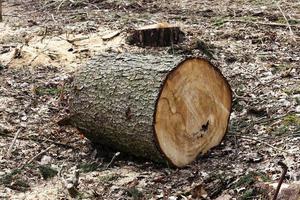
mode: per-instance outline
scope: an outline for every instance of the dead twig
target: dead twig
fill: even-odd
[[[41,52],[40,52],[33,57],[30,61],[28,65],[30,66],[33,62],[34,61],[45,51]]]
[[[258,142],[274,149],[278,151],[284,152],[285,153],[290,154],[290,153],[282,149],[281,149],[269,144],[270,143],[265,142],[261,140],[256,139],[251,137],[245,136],[239,136],[242,138],[248,140],[246,139]]]
[[[2,16],[11,17],[21,18],[23,17],[11,14],[2,14]]]
[[[21,53],[22,51],[23,45],[22,45],[19,47],[14,48],[14,50],[13,54],[11,58],[8,62],[7,64],[6,62],[7,67],[14,59],[19,58],[21,57]]]
[[[76,149],[76,148],[67,144],[56,142],[52,140],[46,139],[30,138],[22,137],[17,138],[20,140],[31,141],[37,142],[40,143],[44,142],[45,143],[52,144],[66,148],[72,149]],[[4,137],[13,138],[13,136],[9,135],[10,134],[2,133],[0,131],[0,136]]]
[[[281,161],[279,161],[278,164],[279,165],[281,166],[283,170],[282,173],[282,174],[278,183],[275,193],[273,197],[273,200],[276,200],[280,190],[281,186],[283,182],[288,169],[287,165]]]
[[[37,53],[30,61],[28,65],[30,65],[41,55],[46,51],[49,49],[45,49],[48,47],[49,42],[46,44],[45,45],[41,50],[42,51],[37,52]],[[47,34],[47,32],[45,32],[43,38],[42,37],[41,42],[44,38],[45,34]],[[44,31],[47,31],[47,27],[46,30]]]
[[[11,157],[12,150],[15,143],[18,137],[20,132],[21,132],[22,129],[21,128],[19,129],[18,130],[15,135],[11,144],[7,152],[6,157],[9,158]]]
[[[280,6],[280,2],[279,2],[276,4],[281,13],[284,18],[286,22],[286,26],[287,26],[290,32],[290,34],[294,42],[295,41],[296,42],[295,36],[293,32],[290,24],[286,16]]]
[[[75,42],[83,40],[89,39],[89,36],[85,36],[83,37],[70,39],[61,37],[58,38],[60,38],[67,41],[69,43],[75,46],[79,46],[75,44]]]
[[[295,112],[291,111],[288,111],[288,112],[280,116],[278,116],[271,118],[262,118],[255,121],[253,122],[256,124],[263,124],[277,120],[281,119]]]
[[[276,150],[280,152],[283,152],[289,155],[292,154],[282,149],[276,147],[268,143],[258,139],[246,136],[238,135],[227,135],[230,136],[239,137],[243,139],[255,141],[257,142],[265,145],[272,148],[272,149]]]
[[[62,168],[59,173],[59,178],[60,176],[62,180],[64,184],[64,185],[67,189],[69,194],[72,198],[76,198],[78,196],[79,192],[78,193],[79,177],[79,171],[76,166],[73,172],[72,176],[66,179],[64,178],[65,177],[61,174]]]
[[[235,98],[238,99],[242,99],[247,101],[252,97],[247,97],[238,95],[233,89],[232,91],[233,93]]]
[[[263,124],[275,121],[276,120],[282,119],[283,118],[295,112],[291,111],[290,111],[280,116],[278,116],[270,118],[263,117],[254,121],[255,120],[253,120],[251,125],[249,125],[240,127],[240,126],[236,128],[241,128],[250,127],[252,125],[257,124]],[[242,118],[245,120],[247,119]]]
[[[66,2],[66,0],[62,0],[58,6],[57,9],[57,11],[59,11],[61,6]]]
[[[228,22],[245,23],[248,23],[256,25],[274,26],[285,27],[288,25],[280,23],[264,22],[256,21],[240,20],[226,20],[224,21],[225,23]],[[296,25],[289,25],[292,27],[300,28],[300,26]]]
[[[53,14],[51,14],[51,17],[54,22],[57,23],[57,22]]]
[[[112,164],[113,166],[113,164],[118,156],[120,155],[120,152],[119,152],[115,153],[115,154],[112,158],[110,162],[106,167],[106,169],[110,167]]]
[[[51,145],[47,148],[36,155],[34,156],[26,162],[19,168],[22,169],[27,165],[31,163],[40,156],[47,152],[48,151],[55,146],[53,144]]]

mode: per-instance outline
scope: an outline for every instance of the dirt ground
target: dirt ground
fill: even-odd
[[[300,200],[300,33],[300,5],[298,0],[281,1],[239,0],[215,1],[193,1],[106,0],[102,1],[64,0],[19,1],[15,0],[3,2],[4,21],[0,23],[0,199],[191,199],[269,199],[273,197],[278,182],[283,171],[278,162],[283,162],[288,168],[278,199]],[[97,149],[74,128],[57,126],[57,121],[68,113],[65,85],[71,80],[75,71],[94,55],[109,51],[116,52],[137,51],[141,52],[156,51],[162,54],[172,53],[205,57],[218,66],[229,82],[234,92],[233,108],[228,132],[221,144],[183,169],[174,169],[122,155],[113,158],[116,152],[107,152]],[[162,48],[141,48],[128,45],[125,38],[128,31],[136,27],[160,22],[177,23],[186,34],[186,39],[183,44]]]

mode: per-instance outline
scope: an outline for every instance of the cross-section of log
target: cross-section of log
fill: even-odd
[[[180,27],[166,23],[157,23],[159,24],[155,24],[142,27],[135,30],[131,33],[127,39],[128,43],[130,44],[134,44],[140,46],[155,46],[153,47],[162,46],[169,46],[182,42],[185,34],[180,29]]]
[[[195,160],[198,154],[203,154],[220,143],[226,131],[231,110],[232,96],[230,86],[219,70],[206,60],[199,58],[192,58],[184,59],[180,57],[168,55],[139,55],[130,54],[110,55],[99,55],[93,59],[75,75],[70,101],[70,122],[80,130],[93,142],[102,144],[124,152],[154,160],[166,160],[178,167],[184,166]]]

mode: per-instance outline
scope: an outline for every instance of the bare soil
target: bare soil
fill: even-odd
[[[73,172],[78,170],[79,176],[77,199],[253,199],[270,199],[274,194],[282,170],[277,161],[281,161],[288,166],[288,172],[285,176],[279,199],[299,199],[300,189],[300,52],[300,2],[295,0],[277,2],[256,0],[208,1],[149,1],[145,0],[65,1],[48,0],[38,1],[4,1],[3,6],[4,21],[0,25],[0,199],[72,199],[67,188],[68,177],[74,178]],[[155,51],[161,54],[172,53],[205,57],[218,66],[231,85],[234,92],[233,107],[228,133],[221,144],[183,169],[174,169],[121,154],[111,161],[115,153],[100,148],[96,148],[75,129],[71,127],[58,126],[57,121],[68,114],[66,85],[70,82],[76,69],[82,67],[90,57],[109,51],[118,52],[135,51],[144,52]],[[186,39],[183,44],[161,48],[143,48],[127,45],[125,37],[132,28],[159,22],[177,23],[186,34]],[[13,138],[18,136],[13,144]]]

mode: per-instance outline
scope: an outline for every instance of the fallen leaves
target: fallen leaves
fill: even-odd
[[[71,167],[77,164],[80,171],[78,190],[85,198],[111,199],[130,198],[164,199],[175,200],[179,199],[200,198],[224,200],[245,197],[266,199],[272,196],[276,188],[281,172],[277,164],[278,158],[282,159],[290,168],[286,176],[286,181],[282,186],[278,198],[295,200],[299,194],[300,167],[299,148],[299,115],[300,111],[299,74],[299,45],[286,36],[288,32],[283,22],[278,26],[260,24],[255,22],[279,23],[281,13],[273,11],[278,8],[271,2],[245,1],[241,3],[235,0],[230,6],[221,1],[204,1],[200,5],[197,1],[181,2],[172,1],[160,2],[137,2],[137,6],[128,5],[127,1],[117,1],[94,3],[66,10],[70,2],[66,2],[60,9],[59,13],[50,13],[61,3],[49,1],[42,4],[25,1],[16,13],[10,2],[6,2],[8,16],[4,16],[5,23],[0,23],[0,182],[0,198],[33,199],[50,199],[66,198],[69,194],[62,181],[54,172],[40,172],[42,166],[58,171],[63,167],[65,176],[72,175]],[[228,77],[235,92],[233,111],[229,132],[222,145],[213,150],[185,169],[176,170],[162,168],[154,164],[127,158],[118,158],[107,170],[103,170],[112,157],[92,156],[94,150],[88,141],[79,135],[78,131],[65,127],[58,127],[53,119],[66,113],[59,100],[63,82],[69,80],[73,71],[95,53],[110,51],[131,51],[123,42],[123,33],[117,33],[128,26],[132,27],[163,19],[183,23],[183,29],[187,34],[187,41],[197,38],[209,45],[204,47],[210,51],[223,72]],[[52,144],[55,143],[55,147],[32,161],[31,165],[25,167],[23,171],[14,170],[19,164],[29,160]],[[13,139],[15,132],[23,126],[24,132],[17,139],[9,160],[4,157]],[[292,1],[283,6],[283,10],[289,10],[289,23],[296,18],[296,5]],[[203,45],[195,43],[194,49],[189,49],[189,54],[204,56]],[[158,53],[174,52],[175,46],[169,49],[159,49]],[[299,28],[292,26],[294,34],[299,36]],[[45,181],[42,176],[51,175]],[[35,6],[48,13],[40,12]],[[21,16],[30,16],[30,20]],[[239,135],[249,139],[240,139]],[[239,22],[229,20],[244,20]],[[147,54],[148,49],[142,51]],[[294,25],[299,26],[295,20]]]

